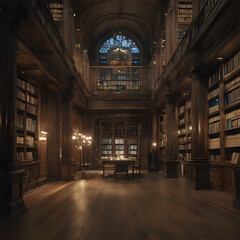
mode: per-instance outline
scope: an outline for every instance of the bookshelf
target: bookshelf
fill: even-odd
[[[136,121],[126,120],[121,121],[100,121],[100,134],[101,138],[100,140],[101,158],[107,158],[116,156],[120,157],[129,158],[133,158],[138,159],[140,155],[140,138],[141,124]]]
[[[235,189],[234,169],[237,164],[240,164],[240,53],[237,53],[225,62],[219,65],[217,69],[213,72],[209,78],[208,100],[209,104],[209,158],[212,163],[210,173],[210,181],[213,187],[232,194],[234,193]]]
[[[24,189],[28,189],[38,180],[39,176],[38,146],[38,87],[31,83],[20,78],[18,78],[17,93],[17,147],[17,159],[21,164],[25,170],[24,185]]]
[[[181,41],[188,29],[192,21],[193,15],[192,5],[192,1],[178,1],[178,8],[177,12],[178,20],[178,27],[177,31],[178,35],[178,40]]]
[[[182,102],[179,106],[178,111],[178,134],[179,150],[180,170],[180,174],[184,176],[184,162],[187,161],[191,160],[191,129],[192,131],[191,122],[191,100],[187,100]]]

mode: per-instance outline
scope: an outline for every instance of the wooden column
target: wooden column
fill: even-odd
[[[191,116],[192,132],[191,159],[186,166],[187,168],[187,186],[196,190],[201,189],[207,189],[210,187],[209,178],[209,163],[207,158],[208,128],[208,122],[207,113],[208,109],[207,102],[207,82],[201,72],[200,68],[195,68],[192,73],[191,98],[192,107]]]
[[[5,0],[5,4],[0,4],[0,30],[1,34],[0,41],[0,116],[0,216],[14,215],[26,210],[23,199],[22,188],[22,182],[24,171],[20,168],[20,164],[16,158],[16,104],[17,82],[16,46],[16,40],[17,8],[19,10],[18,1],[11,1],[11,3]]]
[[[166,140],[167,138],[166,147],[166,157],[163,162],[163,172],[164,176],[170,178],[174,178],[178,177],[178,168],[179,164],[178,159],[177,153],[178,155],[178,137],[177,133],[178,129],[177,124],[177,111],[176,102],[172,94],[167,94],[166,97]]]
[[[73,100],[72,87],[68,92],[63,95],[62,102],[62,160],[60,163],[60,179],[69,181],[74,179],[74,175],[77,169],[77,162],[72,159],[73,144],[72,135],[73,134],[72,129],[72,116],[73,104]]]

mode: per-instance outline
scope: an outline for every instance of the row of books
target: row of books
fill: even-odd
[[[26,138],[26,145],[29,147],[34,147],[35,145],[35,141],[34,137],[27,135]]]
[[[128,149],[131,150],[137,150],[137,145],[128,145]]]
[[[185,145],[181,144],[179,146],[179,150],[185,150]]]
[[[182,136],[184,137],[179,137],[179,143],[187,142],[186,141],[186,136]]]
[[[227,148],[236,147],[240,147],[240,134],[237,134],[233,135],[229,135],[225,136],[225,147]]]
[[[115,144],[124,144],[124,139],[115,139]]]
[[[190,161],[191,159],[191,153],[187,152],[189,153],[186,153],[186,161]]]
[[[17,90],[17,98],[23,101],[26,101],[26,94],[19,90]]]
[[[103,145],[100,147],[104,150],[111,150],[112,149],[112,145]]]
[[[209,149],[219,149],[220,147],[220,138],[216,138],[212,139],[209,139]]]
[[[240,66],[240,52],[238,53],[231,59],[226,63],[224,65],[224,74],[225,76],[233,71],[238,67]]]
[[[26,82],[18,78],[17,83],[17,84],[20,88],[25,89],[26,83]]]
[[[210,114],[219,110],[219,105],[214,105],[216,106],[209,107],[209,114]]]
[[[19,161],[21,161],[25,160],[24,156],[24,152],[17,152],[17,160]]]
[[[103,150],[101,151],[102,155],[112,155],[112,150]]]
[[[220,121],[219,121],[209,124],[209,134],[217,133],[220,132]]]
[[[36,132],[37,130],[37,125],[36,120],[34,120],[30,118],[26,118],[26,129],[29,131]]]
[[[180,8],[178,8],[178,11],[179,15],[182,14],[192,14],[192,9]]]
[[[240,109],[236,109],[238,110],[235,110],[227,114],[226,115],[226,119],[232,119],[240,116]]]
[[[185,122],[185,118],[183,118],[179,120],[179,124],[184,124]]]
[[[209,78],[209,85],[208,83],[209,87],[210,87],[217,83],[218,82],[222,79],[222,68],[220,65],[217,70],[217,71],[212,74],[211,75]]]
[[[219,94],[219,88],[217,88],[215,89],[209,93],[208,94],[208,100],[212,98],[217,97]]]
[[[20,136],[17,136],[17,144],[24,144],[24,137]]]
[[[227,119],[227,129],[229,129],[240,128],[240,115],[239,118],[235,119]]]
[[[185,109],[185,106],[184,105],[180,107],[179,110],[179,114],[180,114],[184,113]]]
[[[19,116],[17,116],[17,128],[23,129],[24,127],[24,118]]]
[[[133,155],[137,155],[137,151],[130,151],[129,149],[128,154]]]
[[[188,9],[188,8],[192,9],[192,3],[188,2],[190,3],[186,2],[182,3],[179,2],[178,4],[178,8]]]
[[[127,139],[127,144],[130,145],[137,145],[137,141],[138,143],[137,139]]]
[[[233,86],[240,82],[240,76],[238,77],[233,80],[229,82],[225,85],[225,89],[227,90]]]
[[[212,154],[210,154],[209,159],[210,157],[210,161],[215,161],[219,162],[220,160],[220,155]]]
[[[191,143],[187,143],[186,146],[186,150],[190,150],[191,148]]]
[[[190,23],[192,22],[192,16],[190,15],[186,15],[186,17],[178,17],[178,22],[181,23],[185,22]]]
[[[34,160],[33,153],[34,152],[27,152],[26,155],[26,159],[29,160]]]
[[[186,104],[186,109],[190,109],[191,107],[191,101],[187,101]]]
[[[37,115],[38,109],[37,107],[33,105],[27,104],[27,112],[31,113],[32,114]]]
[[[37,93],[37,87],[36,87],[28,82],[26,82],[26,87],[27,91],[29,91],[31,93],[36,95]]]
[[[233,152],[231,159],[231,163],[234,164],[240,164],[240,153],[238,152]]]
[[[240,100],[240,87],[237,88],[230,92],[225,94],[224,97],[224,104],[225,106],[233,103],[239,100]]]
[[[38,99],[29,95],[27,95],[27,102],[35,105],[38,105]]]
[[[25,111],[26,106],[24,102],[17,100],[17,108],[22,110]]]
[[[220,132],[220,116],[215,116],[217,117],[210,118],[209,121],[209,134],[213,133]]]

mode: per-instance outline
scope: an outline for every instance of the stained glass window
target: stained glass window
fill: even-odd
[[[113,65],[117,66],[126,65],[140,65],[140,52],[138,47],[135,42],[131,39],[127,38],[125,35],[118,34],[109,39],[105,42],[104,42],[99,51],[99,64],[102,65]]]

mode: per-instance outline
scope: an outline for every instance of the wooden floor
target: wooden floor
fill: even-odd
[[[231,207],[232,196],[214,191],[195,191],[185,188],[185,179],[166,179],[156,173],[145,173],[142,178],[129,179],[119,176],[115,179],[110,177],[103,179],[100,172],[87,172],[88,179],[84,180],[79,179],[72,182],[59,182],[49,183],[25,195],[24,200],[29,212],[21,216],[8,219],[0,219],[0,240],[7,240],[51,240],[148,240],[189,239],[194,240],[201,239],[225,240],[240,239],[240,211],[236,210]]]

